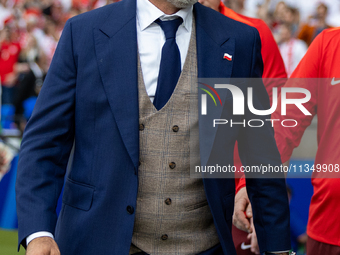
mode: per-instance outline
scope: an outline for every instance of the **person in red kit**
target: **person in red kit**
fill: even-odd
[[[264,67],[263,73],[264,83],[271,103],[272,101],[272,88],[277,87],[279,91],[284,84],[287,77],[283,60],[280,53],[277,45],[269,28],[263,20],[249,17],[239,14],[227,7],[219,0],[199,0],[200,3],[215,10],[228,17],[235,20],[256,28],[260,35],[262,47],[261,51]],[[248,255],[258,251],[257,247],[251,247],[250,242],[247,237],[248,233],[252,231],[250,224],[249,223],[245,229],[241,230],[233,226],[232,235],[233,233],[233,239],[238,255]],[[235,175],[236,192],[241,194],[246,193],[245,177],[240,170]],[[242,165],[238,152],[238,147],[236,143],[234,154],[234,164],[237,169],[240,169]],[[273,79],[275,78],[282,78],[280,79]]]
[[[0,32],[0,82],[2,86],[2,104],[12,104],[12,99],[13,87],[15,84],[16,78],[16,74],[14,68],[18,60],[21,48],[19,42],[11,40],[11,33],[7,27]]]
[[[340,152],[339,148],[340,138],[339,134],[340,126],[340,102],[339,98],[340,90],[340,28],[326,29],[313,41],[306,54],[290,78],[321,78],[319,79],[295,79],[287,83],[284,87],[301,87],[310,91],[311,95],[311,99],[304,106],[312,115],[305,115],[293,105],[287,105],[287,112],[286,119],[295,119],[299,123],[296,127],[290,128],[285,128],[280,125],[274,125],[276,142],[281,155],[282,162],[288,161],[292,155],[293,149],[298,146],[305,130],[310,124],[314,116],[318,114],[318,127],[317,134],[318,148],[314,164],[315,169],[312,175],[312,183],[314,190],[310,205],[307,229],[308,238],[307,245],[307,255],[322,255],[327,254],[336,255],[340,255],[340,223],[338,219],[340,212],[339,199],[340,201],[340,173],[339,169],[340,159]],[[281,117],[279,111],[275,111],[272,117],[273,119]],[[291,93],[290,97],[294,98],[298,98],[297,94]]]
[[[281,99],[278,100],[278,108],[272,115],[272,119],[295,119],[298,124],[294,127],[287,128],[280,125],[280,121],[274,122],[275,138],[283,162],[289,161],[293,151],[300,143],[304,131],[310,124],[314,116],[318,114],[318,127],[317,134],[318,148],[313,167],[309,168],[312,173],[312,183],[314,190],[310,205],[307,232],[308,237],[307,246],[307,255],[340,255],[340,222],[338,218],[340,211],[339,201],[340,197],[340,173],[339,169],[340,161],[340,152],[339,148],[340,138],[339,134],[340,126],[340,102],[339,98],[340,90],[340,28],[333,28],[322,31],[312,43],[307,52],[284,87],[297,87],[307,89],[311,95],[310,100],[302,105],[311,115],[306,115],[293,104],[287,104],[285,117],[281,115]],[[301,93],[289,93],[288,98],[301,98]],[[246,193],[238,199],[247,200]],[[244,215],[242,221],[247,220]]]

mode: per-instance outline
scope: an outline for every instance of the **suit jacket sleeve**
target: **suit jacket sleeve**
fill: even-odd
[[[283,172],[275,174],[275,177],[281,178],[268,178],[273,176],[272,175],[257,173],[246,173],[246,184],[249,197],[253,208],[254,222],[261,253],[268,251],[281,251],[290,250],[291,246],[290,242],[289,213],[288,201],[284,176]],[[280,156],[275,142],[273,129],[270,121],[264,121],[271,116],[259,116],[252,113],[248,110],[247,102],[245,102],[245,118],[246,124],[239,134],[238,139],[239,151],[240,157],[244,166],[260,166],[262,165],[281,166]],[[270,108],[268,95],[261,79],[252,79],[248,86],[253,88],[253,106],[258,110]],[[262,77],[263,67],[261,53],[261,45],[258,33],[255,31],[253,51],[252,54],[252,69],[251,78],[258,78]],[[265,124],[261,127],[251,127],[246,123],[251,119],[261,119]]]
[[[66,24],[44,83],[31,118],[28,123],[24,135],[19,156],[16,189],[17,210],[19,231],[19,242],[25,246],[25,238],[29,235],[35,232],[42,231],[54,232],[57,219],[56,208],[57,202],[60,195],[64,180],[65,173],[70,151],[72,147],[74,138],[74,109],[76,74],[76,66],[72,48],[72,39],[71,24],[69,20]]]
[[[285,84],[287,78],[287,74],[285,68],[284,63],[277,45],[271,31],[264,21],[260,20],[254,19],[254,25],[257,29],[259,31],[262,45],[263,46],[261,52],[264,67],[263,68],[263,82],[269,96],[270,103],[272,104],[272,91],[274,87],[278,88],[278,94],[280,94],[281,87]],[[246,186],[244,173],[240,178],[241,179],[236,179],[236,193],[242,188]],[[233,162],[241,163],[237,154]]]

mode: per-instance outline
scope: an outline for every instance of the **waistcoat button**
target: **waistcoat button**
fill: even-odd
[[[176,125],[175,124],[172,128],[173,132],[178,132],[179,131],[179,127]]]
[[[172,201],[171,202],[171,198],[167,198],[165,201],[166,206],[167,205],[171,205]]]
[[[170,164],[169,162],[169,166],[172,170],[173,169],[176,167],[176,163],[175,162],[171,162]]]

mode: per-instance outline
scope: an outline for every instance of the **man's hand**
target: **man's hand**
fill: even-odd
[[[50,237],[41,237],[33,239],[29,244],[28,244],[26,252],[26,255],[60,255],[60,252],[57,243]]]
[[[13,154],[9,148],[4,143],[0,142],[0,182],[2,178],[6,173],[7,173],[10,168],[10,164],[12,160],[14,155]]]
[[[253,218],[249,219],[251,220],[251,227],[253,230],[253,232],[249,234],[248,234],[247,238],[251,240],[251,252],[255,253],[256,254],[260,254],[260,252],[258,244],[257,237],[255,229],[253,222]]]
[[[233,218],[233,224],[239,229],[249,233],[252,233],[253,230],[250,223],[250,218],[252,218],[252,210],[250,202],[247,194],[246,187],[242,187],[238,192],[235,197],[235,202]]]

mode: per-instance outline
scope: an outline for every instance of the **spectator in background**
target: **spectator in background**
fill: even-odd
[[[256,17],[256,9],[247,7],[246,2],[246,0],[224,0],[224,5],[231,9],[237,13],[240,14],[250,17]]]
[[[3,91],[2,96],[2,104],[13,104],[15,97],[15,87],[22,77],[31,71],[30,65],[35,62],[37,48],[43,52],[45,58],[49,64],[53,55],[62,30],[67,17],[74,15],[73,8],[69,13],[65,13],[61,5],[58,1],[49,0],[37,1],[15,1],[0,0],[0,74]],[[33,48],[30,45],[34,40],[37,46]],[[24,51],[20,58],[20,51]],[[31,64],[21,64],[22,62]],[[22,58],[23,54],[26,57]]]
[[[286,3],[284,1],[280,1],[276,6],[275,10],[273,14],[273,27],[275,27],[279,25],[284,23],[285,15]]]
[[[47,17],[46,22],[44,29],[44,39],[42,45],[42,49],[47,58],[48,64],[50,64],[52,60],[60,35],[60,33],[57,29],[57,25],[55,21],[52,19],[48,18]]]
[[[329,12],[327,20],[326,20],[329,25],[335,27],[339,27],[340,25],[340,0],[338,0],[334,3],[333,3],[332,7]]]
[[[294,37],[296,36],[299,28],[299,11],[295,8],[288,6],[286,6],[284,12],[284,18],[283,22],[291,28],[291,32]]]
[[[270,0],[263,0],[263,4],[259,5],[258,12],[258,17],[266,22],[266,23],[271,29],[274,35],[274,37],[278,42],[279,35],[280,25],[285,24],[291,26],[294,37],[296,36],[299,29],[300,18],[300,14],[299,9],[287,1],[279,1],[276,5],[272,5],[274,1]]]
[[[16,80],[15,65],[18,61],[20,53],[21,48],[16,35],[16,31],[12,30],[7,26],[2,30],[0,32],[0,80],[2,87],[2,104],[12,104],[13,98],[14,88]]]
[[[322,3],[320,4],[319,4],[314,15],[310,16],[309,19],[308,23],[304,24],[301,29],[298,35],[298,39],[305,41],[308,46],[309,46],[316,36],[320,33],[325,29],[327,28],[331,28],[331,26],[326,23],[326,20],[328,12],[328,8],[326,4]]]
[[[62,30],[64,25],[64,15],[62,11],[62,7],[57,3],[53,3],[47,6],[45,5],[40,8],[42,9],[36,9],[30,8],[25,11],[24,16],[25,20],[27,24],[27,34],[32,33],[36,39],[39,47],[42,49],[47,58],[50,64],[55,50]]]
[[[264,0],[262,4],[258,4],[257,7],[257,16],[260,20],[261,19],[271,28],[273,17],[269,11],[269,7],[271,3],[271,0]]]
[[[29,33],[27,33],[25,39],[24,46],[21,52],[20,57],[21,61],[24,62],[33,62],[37,56],[39,51],[39,46],[37,42],[37,40],[33,34]]]
[[[14,155],[11,149],[0,140],[0,182],[3,177],[9,170],[11,165],[11,162],[14,156]]]
[[[118,2],[120,0],[72,0],[72,4],[73,8],[80,10],[81,13],[94,9],[107,5],[114,2]]]
[[[281,55],[283,59],[288,77],[290,77],[290,76],[295,69],[306,52],[308,47],[307,46],[305,42],[301,40],[293,38],[292,33],[291,26],[287,24],[282,24],[280,27],[279,50],[280,48]]]
[[[7,4],[7,0],[0,0],[0,30],[4,29],[5,23],[10,19],[12,15],[12,11],[8,8],[7,7],[6,2]]]
[[[300,14],[300,21],[304,24],[309,22],[311,16],[315,16],[317,8],[320,4],[324,4],[329,7],[336,8],[338,0],[285,0],[287,4],[289,1],[289,5],[296,7],[299,10]]]
[[[39,9],[28,9],[23,12],[23,21],[25,25],[26,23],[26,30],[24,27],[24,31],[22,35],[22,45],[23,49],[25,49],[29,40],[28,37],[33,36],[36,41],[37,45],[39,48],[43,48],[43,46],[45,38],[45,33],[44,33],[42,24],[44,24],[44,23],[41,12]]]
[[[266,2],[260,6],[258,12],[259,18],[266,21],[267,24],[270,28],[276,41],[278,41],[279,35],[279,29],[280,25],[285,23],[285,17],[286,7],[287,7],[285,2],[283,1],[278,2],[276,6],[274,11],[272,12],[269,11],[269,1],[268,3]]]
[[[3,116],[11,123],[8,128],[17,127],[22,131],[25,125],[28,115],[26,113],[27,107],[23,107],[29,101],[25,99],[31,98],[37,94],[37,84],[46,73],[52,58],[65,23],[67,19],[86,11],[114,2],[113,0],[73,0],[0,0],[0,85],[2,85],[2,104],[7,104],[8,114]],[[15,108],[15,115],[11,112],[14,112],[13,107]],[[12,124],[14,120],[17,125]],[[83,5],[79,5],[80,1]]]
[[[30,99],[34,99],[29,102],[35,102],[36,98],[40,91],[43,81],[43,80],[48,68],[48,62],[43,52],[38,49],[36,41],[34,37],[30,35],[27,46],[21,55],[21,59],[27,63],[28,67],[27,71],[22,73],[19,77],[15,95],[14,99],[15,115],[15,122],[19,130],[23,132],[30,114],[27,111],[27,110],[31,111],[30,109],[23,109],[25,100]],[[27,114],[23,114],[25,110]]]

